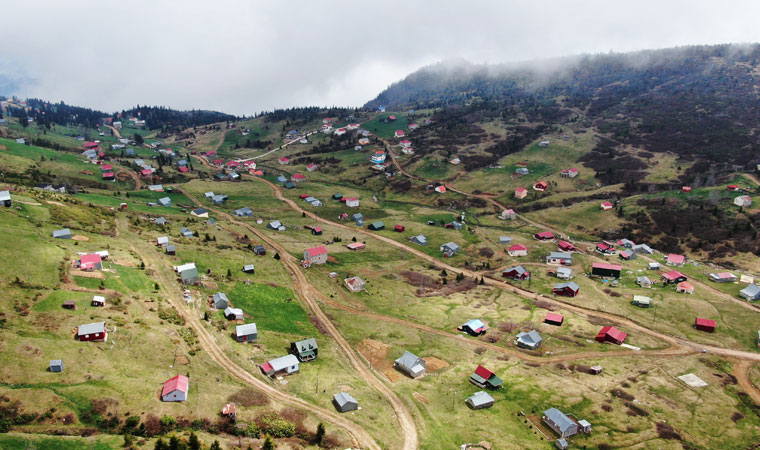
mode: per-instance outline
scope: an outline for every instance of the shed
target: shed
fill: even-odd
[[[595,375],[601,374],[603,370],[603,367],[599,365],[595,365],[590,367],[589,372],[590,374]]]
[[[385,228],[384,223],[381,221],[377,221],[372,223],[368,226],[369,231],[370,230],[377,231],[382,230]]]
[[[394,366],[401,371],[413,378],[417,378],[425,373],[426,365],[424,360],[409,352],[405,351],[403,355],[395,361]]]
[[[7,190],[2,190],[4,191],[0,191],[0,205],[4,206],[5,207],[10,207],[12,206],[12,202],[10,192]]]
[[[567,440],[560,438],[555,441],[555,447],[559,450],[567,450],[568,448],[568,444]]]
[[[518,347],[525,348],[531,350],[536,350],[541,344],[543,339],[536,330],[532,330],[528,332],[522,332],[518,334],[516,339],[516,343]]]
[[[222,292],[218,292],[213,295],[213,303],[215,309],[225,309],[229,306],[229,302],[228,298],[226,294]]]
[[[543,231],[545,232],[541,232],[534,234],[534,239],[541,240],[551,240],[555,237],[553,233],[548,231]]]
[[[244,207],[238,209],[234,211],[234,214],[239,217],[251,217],[254,215],[252,210],[248,207]]]
[[[660,263],[656,262],[652,262],[648,263],[648,269],[651,270],[659,270],[661,267]]]
[[[366,248],[366,244],[362,242],[352,242],[346,245],[346,247],[350,250],[355,251],[362,250]]]
[[[176,253],[176,249],[174,245],[169,245],[165,247],[165,253],[168,255],[175,255]]]
[[[300,362],[307,362],[316,359],[318,355],[318,346],[316,340],[312,338],[302,340],[290,343],[290,352],[297,357]]]
[[[242,309],[238,308],[233,308],[229,306],[224,310],[224,316],[229,320],[241,320],[244,318],[244,314]]]
[[[485,334],[487,330],[485,324],[482,320],[478,319],[472,319],[460,326],[460,330],[465,332],[473,336],[479,336]]]
[[[181,281],[185,284],[198,284],[200,281],[200,277],[197,268],[193,267],[180,272]]]
[[[572,278],[572,269],[568,267],[558,267],[556,271],[556,277],[560,279],[568,280]]]
[[[627,337],[627,333],[622,332],[613,326],[604,326],[599,332],[596,337],[596,341],[602,343],[606,342],[610,342],[619,345],[623,343]]]
[[[500,236],[499,239],[499,244],[511,244],[512,240],[512,238],[508,236]]]
[[[169,238],[166,236],[161,236],[156,238],[156,245],[159,246],[165,246],[169,244]]]
[[[366,282],[358,276],[348,278],[344,279],[344,284],[349,291],[354,292],[358,292],[363,291],[366,287]]]
[[[300,364],[296,356],[289,354],[282,357],[276,358],[261,365],[260,368],[265,375],[272,377],[279,375],[290,375],[300,371]]]
[[[235,331],[235,337],[237,342],[246,343],[256,342],[258,338],[257,329],[257,325],[254,323],[248,323],[250,324],[237,325]]]
[[[105,297],[97,295],[94,295],[91,302],[91,306],[96,307],[104,307],[106,302],[106,301]]]
[[[53,238],[62,239],[70,239],[72,236],[71,230],[67,228],[67,229],[56,230],[52,232],[52,236]]]
[[[183,375],[178,375],[166,381],[163,387],[161,397],[162,395],[162,401],[168,402],[173,401],[186,401],[187,399],[189,388],[189,378]]]
[[[193,237],[194,235],[194,234],[191,230],[186,227],[182,227],[184,228],[181,228],[180,232],[183,237]]]
[[[572,265],[572,254],[565,252],[551,252],[546,258],[546,264]]]
[[[562,315],[554,313],[548,312],[545,317],[544,322],[545,323],[553,325],[560,326],[562,325],[564,321],[564,317]]]
[[[64,368],[63,360],[58,359],[60,360],[51,360],[49,363],[49,371],[52,372],[62,372]]]
[[[397,232],[405,232],[405,227],[402,225],[397,224],[397,225],[394,226],[394,231]]]
[[[651,303],[651,298],[645,296],[635,295],[634,296],[632,301],[632,305],[646,308],[650,307]]]
[[[266,250],[264,246],[260,245],[256,246],[255,245],[253,250],[254,252],[257,256],[261,256],[266,255]]]
[[[107,339],[107,331],[105,322],[104,321],[81,325],[77,329],[77,339],[81,341],[86,341],[105,342]]]
[[[165,217],[160,217],[155,219],[154,223],[157,225],[163,226],[164,225],[168,222],[167,221]]]
[[[760,286],[754,284],[750,284],[740,291],[740,296],[750,301],[756,300],[760,299]]]
[[[544,423],[545,423],[561,437],[564,438],[574,435],[578,432],[578,424],[571,419],[566,415],[556,408],[551,408],[545,411],[544,411],[542,419]]]
[[[358,404],[357,400],[347,393],[341,392],[342,393],[335,394],[333,398],[333,402],[337,410],[342,413],[355,410],[358,410]]]
[[[676,288],[676,292],[680,293],[693,294],[694,292],[694,286],[692,285],[687,281],[679,282]]]
[[[450,257],[454,255],[455,253],[459,251],[459,247],[456,243],[452,242],[449,242],[444,244],[440,247],[440,251],[442,252],[444,257]]]
[[[169,197],[162,197],[157,200],[158,204],[165,207],[170,207],[172,204],[171,198]]]
[[[646,276],[638,276],[636,280],[636,284],[641,287],[644,288],[651,288],[652,284],[651,280]]]
[[[268,229],[279,231],[286,231],[286,227],[278,220],[274,220],[276,221],[271,221],[267,226]]]
[[[62,307],[65,309],[76,309],[76,305],[75,301],[71,300],[67,300],[62,303]]]
[[[471,383],[481,388],[488,388],[494,390],[498,389],[503,385],[503,380],[497,376],[491,371],[481,365],[479,365],[469,379]]]
[[[591,274],[596,276],[607,277],[620,278],[622,268],[620,265],[603,263],[595,262],[592,266]]]
[[[530,278],[530,274],[523,266],[519,265],[517,266],[504,269],[502,273],[502,277],[515,280],[525,280]]]
[[[255,266],[252,264],[247,264],[249,265],[245,265],[242,270],[244,273],[253,274],[255,273]]]
[[[574,297],[579,293],[579,287],[576,283],[572,282],[561,283],[555,284],[553,288],[553,293],[556,295]]]
[[[479,391],[474,394],[466,399],[465,402],[467,406],[474,410],[483,409],[491,407],[494,403],[494,399],[487,392],[483,391]]]
[[[702,318],[696,318],[695,323],[695,328],[702,331],[711,332],[711,333],[715,331],[716,324],[715,320],[708,319]]]
[[[737,281],[737,277],[733,274],[729,272],[722,272],[718,273],[710,273],[709,276],[710,279],[715,282],[733,282]]]
[[[415,243],[419,245],[423,245],[423,246],[427,244],[427,241],[426,236],[422,235],[415,235],[417,236],[413,236],[409,239],[414,243]]]
[[[640,254],[653,254],[654,251],[647,245],[645,244],[636,244],[638,245],[633,245],[632,249],[635,253]]]

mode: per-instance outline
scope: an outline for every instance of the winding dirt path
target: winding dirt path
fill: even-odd
[[[734,368],[733,373],[736,377],[739,384],[748,394],[756,404],[760,405],[760,390],[751,380],[749,374],[752,368],[752,364],[748,361],[744,360],[739,360],[734,363]]]
[[[135,183],[135,189],[133,190],[140,190],[142,186],[142,182],[140,178],[134,171],[128,169],[118,172],[117,175],[116,173],[117,179],[119,174],[125,174],[131,178],[132,178]]]
[[[104,125],[108,128],[112,130],[113,134],[117,139],[121,139],[122,137],[119,131],[114,127],[110,125]]]
[[[265,393],[278,402],[311,412],[322,420],[344,429],[351,435],[354,441],[352,445],[371,449],[380,450],[379,446],[367,431],[358,425],[334,412],[321,408],[292,395],[280,391],[261,379],[253,375],[232,361],[218,345],[213,335],[208,332],[201,322],[199,314],[195,311],[188,309],[187,304],[183,301],[181,291],[171,268],[157,256],[157,252],[145,250],[143,241],[135,235],[133,241],[140,244],[131,246],[132,250],[146,263],[146,268],[152,269],[159,282],[166,299],[179,311],[183,312],[189,326],[196,332],[201,346],[211,358],[228,372],[242,381]],[[119,222],[119,226],[123,232],[130,233],[123,216]]]

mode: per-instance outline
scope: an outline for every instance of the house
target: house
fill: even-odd
[[[522,199],[526,197],[528,193],[527,189],[521,187],[517,187],[515,190],[514,194],[515,198],[520,199]]]
[[[550,145],[550,141],[546,140],[542,141],[541,140],[538,144],[539,147],[548,147]]]
[[[461,162],[460,158],[456,157],[450,160],[450,164],[455,165],[459,165]]]
[[[369,231],[370,230],[377,231],[385,229],[384,228],[384,223],[381,221],[377,221],[372,223],[368,226]]]
[[[666,265],[673,266],[678,266],[680,267],[684,265],[685,260],[685,256],[682,255],[672,254],[673,253],[669,254],[666,261]]]
[[[396,130],[394,134],[394,137],[397,138],[401,138],[405,137],[405,132],[402,130]]]
[[[278,159],[278,163],[281,165],[287,165],[289,162],[289,158],[285,157],[282,157]]]
[[[528,332],[522,332],[518,334],[516,339],[516,343],[518,347],[525,348],[531,350],[536,350],[541,344],[543,339],[536,330],[532,330]]]
[[[328,252],[324,244],[319,246],[307,249],[304,252],[304,260],[308,261],[312,264],[326,264],[328,257]]]
[[[212,202],[216,205],[222,205],[228,200],[228,196],[223,194],[217,194],[212,197]]]
[[[558,249],[563,252],[570,252],[577,251],[577,248],[573,245],[566,241],[559,241],[558,244]]]
[[[651,298],[646,296],[634,295],[632,302],[633,305],[636,306],[647,308],[650,306],[651,302]]]
[[[632,249],[635,253],[640,254],[653,254],[653,251],[648,245],[644,244],[637,244],[632,247]]]
[[[227,418],[234,422],[236,421],[236,404],[234,403],[228,403],[223,406],[221,413],[222,416]]]
[[[525,256],[528,254],[527,249],[524,245],[518,244],[516,244],[509,247],[508,252],[509,255],[514,257]]]
[[[267,226],[269,229],[277,231],[284,231],[287,229],[283,225],[279,220],[274,220],[276,221],[271,221]]]
[[[709,276],[710,279],[715,282],[737,282],[737,277],[733,274],[729,272],[721,272],[719,273],[710,273]]]
[[[282,357],[276,358],[260,365],[260,368],[264,374],[271,377],[275,377],[279,375],[291,375],[300,371],[300,363],[295,355],[289,354]]]
[[[89,254],[80,256],[80,259],[76,262],[75,266],[81,270],[85,271],[100,270],[102,269],[102,258],[98,253]]]
[[[238,308],[233,308],[229,306],[224,310],[224,317],[228,319],[229,320],[243,320],[244,316],[244,313],[242,309]]]
[[[624,238],[617,241],[617,244],[623,247],[628,249],[632,249],[635,244],[631,241],[628,239]]]
[[[497,376],[491,371],[480,365],[479,365],[469,379],[470,382],[480,388],[487,388],[493,390],[499,389],[503,385],[503,380]]]
[[[551,408],[543,412],[542,421],[553,430],[562,438],[570,437],[578,433],[578,424],[566,415],[556,408]]]
[[[403,355],[394,362],[394,367],[413,378],[416,378],[424,374],[426,369],[426,364],[424,360],[409,352],[405,351]]]
[[[170,207],[172,204],[171,198],[169,197],[163,197],[157,200],[158,204],[164,207]]]
[[[625,333],[613,326],[604,326],[599,332],[596,337],[596,341],[602,343],[606,342],[610,342],[619,345],[623,343],[627,337],[627,333]]]
[[[180,272],[180,278],[184,284],[192,284],[192,285],[200,283],[200,277],[197,268],[193,267],[194,268],[189,268]]]
[[[314,235],[318,235],[316,236],[322,235],[323,232],[321,227],[317,226],[315,226],[311,228],[311,234]]]
[[[318,168],[317,164],[311,163],[307,165],[307,171],[312,172],[317,170]]]
[[[194,234],[191,230],[186,227],[182,227],[180,231],[180,233],[182,236],[183,237],[193,237],[194,235]]]
[[[298,183],[301,182],[305,181],[306,179],[304,175],[300,173],[297,173],[291,176],[291,181]]]
[[[244,343],[249,343],[256,342],[258,338],[257,329],[257,325],[254,323],[248,323],[250,324],[237,325],[235,331],[235,338],[237,342]]]
[[[622,266],[614,264],[600,263],[597,262],[592,264],[591,276],[594,276],[620,278],[621,274]]]
[[[559,280],[560,279],[568,280],[572,278],[572,269],[568,267],[558,267],[556,271],[556,276]]]
[[[358,198],[346,198],[345,201],[345,205],[348,207],[359,207],[360,203]]]
[[[189,378],[183,375],[178,375],[166,381],[163,387],[161,397],[164,402],[182,401],[186,401],[188,396],[189,386]]]
[[[300,362],[308,362],[316,359],[318,355],[318,346],[316,340],[313,338],[308,338],[300,341],[292,342],[290,346],[290,352],[297,357]]]
[[[529,174],[529,169],[524,167],[520,167],[522,168],[517,168],[515,171],[516,174],[521,175],[525,175]]]
[[[362,291],[366,288],[366,282],[357,276],[344,279],[344,284],[348,290],[355,293]]]
[[[366,244],[365,244],[361,242],[353,242],[346,245],[346,247],[350,250],[354,250],[354,251],[358,250],[362,250],[366,248]]]
[[[502,273],[502,277],[505,278],[522,281],[530,278],[530,273],[524,268],[520,265],[513,267],[504,269]]]
[[[727,190],[732,191],[736,191],[740,190],[740,186],[738,185],[733,184],[731,185],[727,185]]]
[[[511,237],[507,236],[500,236],[498,240],[499,244],[511,244],[512,240]]]
[[[105,181],[114,181],[115,179],[115,175],[113,172],[107,171],[109,172],[103,172],[102,175],[102,179]]]
[[[106,301],[105,297],[96,295],[94,295],[91,302],[91,306],[96,307],[104,307],[106,302]]]
[[[168,255],[175,255],[176,253],[176,249],[174,245],[169,245],[165,247],[165,253]]]
[[[711,333],[715,331],[716,324],[715,320],[708,319],[702,318],[696,318],[695,323],[695,327],[697,330],[709,332]]]
[[[651,280],[646,276],[638,276],[636,280],[636,284],[641,287],[644,288],[651,288],[652,284]]]
[[[538,182],[533,185],[533,189],[537,191],[543,192],[544,191],[548,188],[548,184],[545,182],[542,181]]]
[[[542,232],[540,232],[533,235],[534,239],[541,240],[553,240],[555,237],[552,232],[546,231]]]
[[[62,239],[71,239],[72,235],[71,231],[67,227],[67,229],[56,230],[52,232],[52,236],[53,238]]]
[[[427,245],[427,241],[426,236],[422,235],[415,235],[417,236],[413,236],[410,238],[411,242],[415,243],[419,245]]]
[[[676,292],[681,293],[693,294],[694,292],[694,286],[692,285],[687,281],[683,281],[678,283],[676,288]]]
[[[661,275],[662,279],[667,283],[678,283],[683,282],[687,280],[687,276],[676,270],[671,271]]]
[[[229,300],[226,294],[222,292],[218,292],[213,295],[212,301],[213,299],[214,309],[225,309],[229,307]]]
[[[651,262],[649,263],[648,264],[648,270],[660,270],[661,266],[660,263],[656,262]]]
[[[382,164],[386,159],[386,154],[383,150],[378,150],[372,155],[370,159],[373,164]]]
[[[405,227],[397,224],[397,225],[394,226],[394,231],[397,232],[405,232]]]
[[[62,372],[64,368],[64,365],[62,360],[51,360],[49,363],[49,371],[52,372]]]
[[[683,193],[691,193],[692,189],[690,186],[682,186],[681,191]]]
[[[345,392],[341,392],[333,395],[333,402],[336,408],[339,412],[344,413],[349,411],[358,410],[358,401],[353,397],[349,394]]]
[[[576,168],[572,168],[568,169],[565,169],[561,171],[561,177],[570,178],[574,178],[578,176],[579,172],[580,171]]]
[[[637,258],[637,255],[632,250],[628,249],[621,252],[618,255],[620,259],[628,261]]]
[[[196,216],[194,217],[208,218],[208,212],[206,209],[202,208],[198,208],[196,209],[191,211],[191,215]]]
[[[596,245],[595,250],[600,253],[603,254],[613,254],[617,253],[617,252],[613,246],[606,242],[601,242]]]
[[[546,258],[546,263],[554,265],[563,265],[567,266],[572,265],[572,254],[564,252],[551,252]]]
[[[733,202],[736,206],[743,207],[750,207],[752,204],[752,200],[750,196],[746,195],[736,197],[733,201]]]
[[[279,175],[276,179],[277,182],[280,183],[286,183],[288,181],[286,177],[282,175]]]
[[[105,322],[96,322],[91,324],[80,325],[77,329],[77,339],[81,341],[106,342],[107,338],[107,331]]]
[[[444,257],[452,257],[455,253],[459,251],[459,247],[456,243],[450,242],[448,242],[439,247],[441,252],[442,252]]]
[[[555,441],[555,447],[559,450],[567,450],[569,447],[567,440],[560,438]]]
[[[554,313],[548,312],[545,317],[544,322],[545,323],[557,326],[561,326],[562,325],[564,321],[564,317],[562,315]]]
[[[493,406],[495,400],[489,394],[484,391],[479,391],[474,394],[466,399],[465,402],[467,406],[474,410],[484,409]]]
[[[439,185],[434,188],[434,191],[438,193],[446,193],[447,188],[443,185]]]
[[[739,292],[740,296],[744,298],[749,301],[757,300],[760,299],[760,286],[754,284],[750,284]]]
[[[239,217],[252,217],[253,215],[253,211],[248,207],[244,207],[238,209],[234,211],[234,214]]]
[[[501,214],[500,219],[505,220],[515,220],[516,218],[516,212],[512,209],[505,209],[507,210],[503,210]]]
[[[70,301],[64,301],[62,305],[63,308],[66,309],[76,309],[76,305],[75,301],[68,300]]]
[[[249,264],[244,266],[242,270],[244,273],[250,274],[254,274],[255,272],[255,268],[253,264]]]
[[[562,296],[575,297],[579,292],[579,287],[575,282],[569,281],[571,282],[561,283],[555,284],[553,288],[553,294]]]
[[[254,253],[258,256],[262,256],[266,255],[266,250],[264,246],[258,245],[259,246],[254,246],[254,250],[253,248]]]
[[[452,221],[452,222],[445,225],[445,228],[453,229],[457,230],[461,230],[463,228],[463,224],[460,222],[456,221]]]
[[[156,218],[154,221],[155,224],[161,226],[166,225],[167,221],[165,217],[158,217],[160,218]]]
[[[460,326],[459,330],[467,333],[472,336],[476,337],[485,334],[487,330],[485,324],[482,320],[478,319],[472,319]]]

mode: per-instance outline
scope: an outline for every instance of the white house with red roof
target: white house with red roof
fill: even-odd
[[[287,165],[289,162],[289,158],[285,157],[282,157],[278,159],[278,163],[282,165]]]
[[[257,166],[255,161],[251,160],[247,160],[249,161],[245,161],[242,163],[244,167],[250,170],[251,169],[256,169]]]
[[[330,124],[332,121],[332,119],[328,117],[329,118],[324,118],[322,122],[324,124]]]
[[[359,128],[359,124],[355,123],[351,123],[346,126],[346,129],[351,130],[355,130]]]
[[[412,142],[409,140],[405,139],[399,142],[399,144],[403,147],[408,147],[412,145]]]
[[[87,271],[98,270],[102,269],[102,258],[100,254],[94,253],[92,254],[82,255],[76,264],[76,266],[81,270]]]
[[[685,262],[685,257],[684,255],[672,254],[673,253],[669,254],[666,261],[666,265],[675,266],[683,266]]]
[[[183,375],[178,375],[166,381],[163,387],[161,397],[163,402],[173,402],[186,401],[188,397],[189,387],[189,378]]]
[[[443,185],[441,185],[434,188],[435,192],[440,193],[446,193],[447,190],[445,186]]]
[[[386,153],[382,150],[377,150],[371,157],[371,162],[374,164],[380,164],[386,161]]]
[[[525,256],[528,254],[527,249],[524,245],[516,244],[509,247],[508,252],[509,255],[514,257]]]
[[[312,172],[317,170],[318,168],[317,164],[311,163],[307,165],[307,171]]]
[[[603,201],[600,206],[603,211],[609,210],[613,208],[614,206],[611,202],[607,201]]]
[[[402,130],[396,130],[394,134],[395,137],[397,138],[401,138],[405,137],[405,132]]]
[[[291,181],[296,182],[302,182],[306,180],[305,176],[303,174],[299,173],[295,173],[295,174],[291,176]]]
[[[517,187],[514,194],[515,198],[520,199],[524,198],[528,195],[528,190],[525,188],[521,187]]]
[[[546,182],[542,181],[541,181],[539,182],[538,182],[533,185],[533,189],[537,191],[543,192],[544,191],[548,188],[548,184]]]
[[[346,134],[347,130],[346,128],[337,128],[334,133],[336,136],[340,136],[341,135]]]
[[[308,260],[312,264],[326,264],[328,256],[328,252],[325,245],[318,246],[304,250],[304,260]]]
[[[359,199],[357,198],[352,197],[348,198],[345,198],[345,205],[348,207],[359,207],[360,203]]]
[[[565,169],[561,171],[561,177],[571,178],[575,178],[579,173],[579,170],[576,168],[571,168],[569,169]]]
[[[414,130],[418,128],[419,126],[418,124],[413,122],[408,125],[409,130]]]

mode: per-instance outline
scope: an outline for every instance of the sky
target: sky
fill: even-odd
[[[295,106],[362,106],[390,84],[423,66],[446,60],[462,58],[477,63],[503,63],[590,53],[621,52],[688,45],[760,42],[759,1],[583,1],[500,0],[492,1],[404,1],[388,0],[368,2],[305,1],[205,0],[162,1],[0,0],[4,19],[0,29],[0,95],[35,97],[112,112],[136,105],[159,105],[182,109],[211,109],[239,115]]]

